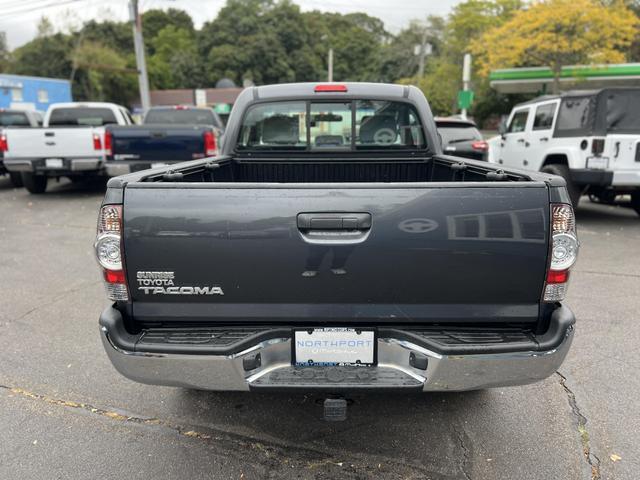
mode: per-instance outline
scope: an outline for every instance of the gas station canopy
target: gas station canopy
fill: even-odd
[[[630,63],[626,64],[588,65],[569,66],[562,67],[560,78],[560,87],[562,91],[571,88],[595,88],[617,86],[640,86],[640,63]],[[549,67],[534,67],[532,68],[523,68],[501,69],[492,71],[489,76],[491,87],[501,93],[546,93],[552,91],[553,73]]]

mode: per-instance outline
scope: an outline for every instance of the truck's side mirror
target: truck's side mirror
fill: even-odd
[[[442,136],[440,132],[437,132],[438,141],[441,149],[443,149],[443,141]]]
[[[504,139],[506,132],[507,134],[507,128],[505,120],[501,121],[498,127],[498,131],[500,136]]]

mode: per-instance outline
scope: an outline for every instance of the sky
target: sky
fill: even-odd
[[[0,32],[5,31],[9,48],[13,49],[31,40],[36,35],[36,27],[40,18],[46,15],[52,22],[56,30],[65,31],[76,28],[85,21],[92,19],[126,20],[128,16],[128,0],[0,0]],[[364,12],[382,19],[388,30],[395,33],[405,27],[413,19],[421,19],[431,14],[446,15],[459,0],[292,0],[305,11],[313,9],[343,13]],[[197,27],[214,18],[227,0],[139,0],[141,10],[156,8],[177,8],[188,11]]]

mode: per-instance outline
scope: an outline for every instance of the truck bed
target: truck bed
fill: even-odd
[[[460,158],[443,156],[430,158],[414,158],[392,157],[374,160],[364,157],[356,160],[325,157],[312,160],[308,158],[244,158],[224,157],[208,163],[182,164],[179,169],[172,169],[169,174],[163,169],[161,174],[151,171],[149,175],[134,177],[144,182],[167,182],[178,181],[182,182],[283,183],[318,183],[369,182],[379,183],[396,182],[482,182],[511,181],[524,182],[531,181],[531,176],[525,173],[504,172],[482,162],[464,161]]]

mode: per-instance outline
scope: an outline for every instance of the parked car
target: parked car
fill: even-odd
[[[346,392],[352,390],[457,391],[536,382],[553,374],[565,358],[573,337],[575,317],[562,303],[578,248],[574,219],[564,180],[558,176],[510,169],[480,161],[443,155],[428,102],[416,87],[367,83],[303,84],[250,87],[239,95],[230,116],[220,156],[138,172],[111,179],[100,210],[95,250],[112,304],[100,316],[102,342],[115,368],[127,377],[143,383],[215,390]],[[332,397],[325,406],[343,418],[346,402]]]
[[[491,160],[505,166],[546,172],[561,176],[565,179],[573,205],[577,204],[581,195],[585,193],[606,200],[622,194],[630,194],[633,208],[640,214],[640,115],[640,88],[606,88],[597,90],[576,90],[553,96],[544,96],[514,107],[501,136],[491,141]]]
[[[147,112],[142,126],[109,126],[106,130],[107,155],[106,168],[109,175],[114,176],[178,162],[217,155],[220,140],[224,131],[223,123],[213,109],[187,106],[175,106],[173,107],[153,107]]]
[[[464,119],[452,117],[436,117],[435,120],[437,130],[442,140],[442,148],[445,153],[455,156],[480,160],[487,160],[488,145],[474,122]]]
[[[37,127],[42,124],[42,117],[40,113],[36,111],[11,109],[6,109],[0,108],[0,175],[4,175],[8,173],[13,186],[18,187],[22,187],[22,179],[20,174],[16,172],[12,173],[7,171],[4,165],[4,154],[8,147],[7,137],[3,131],[9,128],[26,128]]]
[[[4,134],[6,144],[4,160],[5,166],[11,173],[20,173],[25,187],[32,194],[43,193],[46,189],[49,177],[67,177],[75,179],[102,174],[105,154],[104,143],[104,126],[110,124],[129,125],[133,122],[130,115],[124,107],[112,103],[90,102],[52,104],[46,113],[42,128],[18,129],[7,129]]]

